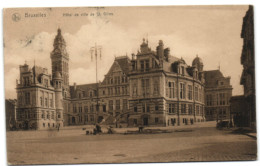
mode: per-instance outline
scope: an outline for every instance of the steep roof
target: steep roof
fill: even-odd
[[[219,71],[221,70],[212,70],[208,71],[204,71],[205,85],[207,87],[212,87],[216,86],[216,81],[220,78],[224,78],[223,74]]]
[[[119,65],[122,70],[125,74],[128,74],[129,70],[130,61],[128,57],[126,56],[120,56],[122,57],[117,57],[115,60]]]
[[[87,92],[92,89],[92,90],[96,90],[97,88],[97,83],[92,83],[88,84],[76,85],[76,89],[75,90],[74,85],[72,86],[70,86],[70,93],[72,98],[76,97],[76,93],[79,89],[80,90]]]

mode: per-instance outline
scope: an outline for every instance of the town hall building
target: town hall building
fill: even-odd
[[[69,56],[66,50],[66,43],[59,28],[53,44],[53,50],[50,57],[51,58],[52,68],[50,73],[44,68],[35,65],[31,68],[26,64],[20,66],[20,78],[16,85],[17,95],[17,127],[27,129],[48,129],[73,125],[92,125],[97,123],[111,125],[130,127],[142,125],[147,126],[165,126],[188,125],[205,121],[205,97],[204,93],[205,89],[205,79],[202,60],[197,56],[193,61],[191,66],[186,64],[185,60],[171,55],[170,48],[165,48],[163,41],[160,40],[155,51],[150,48],[147,40],[144,39],[138,52],[132,55],[131,59],[127,56],[116,57],[110,69],[105,76],[103,81],[97,83],[78,85],[75,83],[71,86],[69,83]]]

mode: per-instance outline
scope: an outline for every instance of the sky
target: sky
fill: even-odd
[[[162,6],[158,7],[123,7],[89,8],[26,8],[4,9],[4,62],[5,84],[5,98],[16,98],[16,79],[19,79],[19,65],[23,65],[25,62],[32,67],[35,59],[35,65],[48,68],[51,75],[51,64],[50,53],[53,48],[53,42],[54,38],[57,33],[57,28],[61,28],[65,40],[67,44],[67,49],[70,59],[69,65],[70,79],[70,86],[74,83],[81,84],[91,83],[95,82],[95,62],[91,60],[90,48],[96,44],[102,47],[102,57],[98,61],[98,79],[102,80],[105,74],[107,73],[113,62],[115,57],[136,53],[139,48],[143,38],[149,39],[149,47],[155,50],[159,40],[163,40],[165,47],[169,47],[171,51],[171,55],[184,59],[188,65],[191,65],[192,61],[197,55],[203,60],[204,66],[204,70],[215,70],[220,67],[221,72],[226,76],[231,76],[231,83],[233,87],[233,95],[239,95],[243,94],[243,88],[240,84],[240,79],[242,71],[242,66],[240,60],[243,42],[240,36],[242,26],[243,18],[249,6]],[[14,14],[19,15],[20,19],[17,21],[12,20]],[[34,16],[35,14],[40,17],[24,17],[29,15]],[[95,16],[90,16],[92,12]],[[97,13],[101,14],[99,17]]]

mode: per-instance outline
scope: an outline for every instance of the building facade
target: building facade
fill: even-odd
[[[6,112],[5,111],[6,118],[6,130],[12,130],[16,128],[16,110],[17,100],[15,99],[6,99],[5,102],[5,106],[6,110],[5,108]]]
[[[156,51],[152,51],[148,46],[148,41],[143,40],[143,42],[140,46],[140,50],[136,55],[132,55],[131,65],[129,74],[130,94],[129,103],[130,107],[129,126],[146,125],[151,125],[168,126],[193,124],[195,122],[201,122],[205,120],[204,115],[204,85],[203,66],[202,61],[198,61],[198,57],[194,59],[193,66],[188,66],[183,59],[181,59],[171,56],[169,48],[164,48],[164,44],[160,40]]]
[[[230,100],[230,104],[231,116],[232,116],[231,118],[233,126],[238,127],[242,127],[247,125],[248,123],[249,118],[248,117],[249,115],[246,109],[246,101],[244,96],[242,95],[238,96],[232,96]]]
[[[204,87],[205,83],[202,60],[197,56],[190,67],[184,60],[170,55],[170,48],[164,48],[164,44],[161,40],[155,52],[148,45],[148,41],[143,41],[137,54],[132,54],[132,60],[125,56],[116,57],[110,69],[102,82],[91,84],[75,85],[69,86],[69,56],[66,50],[66,43],[59,28],[57,34],[54,40],[53,49],[50,56],[52,67],[51,75],[47,69],[33,65],[32,69],[26,64],[20,66],[20,79],[17,83],[17,123],[18,127],[26,129],[50,129],[70,125],[85,125],[99,123],[103,124],[128,126],[147,125],[151,126],[155,125],[162,126],[186,125],[205,121],[204,102]]]
[[[241,57],[241,63],[243,66],[243,70],[240,83],[244,88],[244,95],[247,105],[246,104],[246,109],[249,115],[248,118],[248,124],[245,124],[245,126],[250,126],[254,128],[256,127],[256,118],[255,87],[255,68],[254,47],[254,31],[253,10],[253,6],[249,6],[249,8],[245,15],[243,19],[242,31],[241,32],[241,37],[243,40],[243,47]]]
[[[231,116],[230,115],[230,99],[232,95],[232,86],[230,85],[230,81],[231,77],[224,77],[220,70],[213,70],[209,71],[205,71],[204,73],[205,77],[205,102],[206,120],[209,121],[230,120]]]

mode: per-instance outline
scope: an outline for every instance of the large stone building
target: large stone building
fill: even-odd
[[[206,120],[209,121],[216,120],[214,121],[223,120],[230,120],[230,101],[229,101],[232,95],[232,89],[233,89],[230,83],[230,78],[232,77],[224,77],[220,70],[212,70],[210,71],[206,71],[204,72],[205,78],[205,104]]]
[[[156,51],[152,51],[148,46],[148,42],[144,40],[140,47],[140,51],[136,55],[132,54],[131,66],[129,74],[130,94],[129,102],[130,110],[129,125],[163,125],[161,126],[175,125],[192,124],[195,122],[200,122],[204,121],[204,86],[203,65],[201,61],[198,57],[195,58],[192,66],[188,66],[183,59],[176,58],[170,55],[170,48],[164,48],[163,41],[159,41]]]
[[[255,127],[256,125],[256,118],[255,87],[255,68],[254,47],[254,31],[253,10],[253,6],[249,6],[249,8],[247,12],[243,19],[243,23],[241,35],[241,38],[243,38],[243,46],[241,58],[241,63],[243,66],[243,70],[240,84],[243,85],[244,89],[244,95],[247,105],[246,104],[246,109],[248,113],[248,124],[245,125],[248,126]]]
[[[137,54],[132,56],[131,60],[126,56],[116,57],[110,69],[102,82],[91,84],[77,85],[69,86],[69,56],[66,50],[66,44],[62,36],[60,28],[54,40],[53,49],[51,53],[52,71],[50,75],[47,69],[33,65],[32,69],[26,64],[20,66],[20,81],[17,81],[17,125],[21,128],[49,129],[69,125],[79,125],[100,123],[130,126],[143,125],[158,125],[162,126],[175,125],[186,125],[205,121],[204,104],[204,76],[202,60],[197,56],[190,67],[185,61],[170,55],[170,48],[164,48],[163,42],[160,40],[156,51],[152,51],[148,46],[148,42],[144,40]]]

